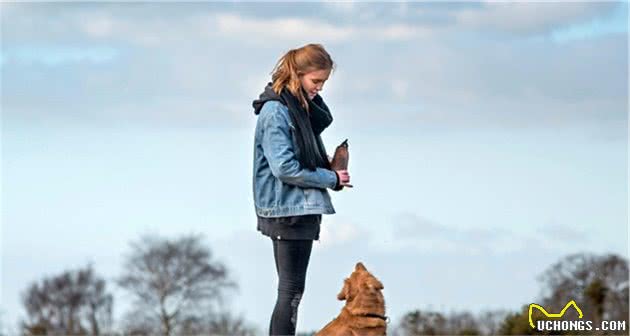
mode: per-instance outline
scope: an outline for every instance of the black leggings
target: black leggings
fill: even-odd
[[[312,240],[276,240],[272,239],[273,245],[274,257],[279,280],[277,299],[271,319],[269,330],[270,335],[295,335],[296,330],[298,306],[305,288],[305,279],[313,242]]]

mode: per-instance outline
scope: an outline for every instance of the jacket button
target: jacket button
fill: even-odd
[[[277,239],[279,239],[280,241],[281,238],[280,234],[279,236],[278,234]]]

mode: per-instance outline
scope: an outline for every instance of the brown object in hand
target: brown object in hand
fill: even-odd
[[[331,162],[331,170],[347,170],[348,166],[349,159],[348,144],[348,139],[345,139],[336,149],[333,158]]]
[[[361,262],[357,262],[354,271],[349,278],[345,279],[343,288],[337,296],[338,300],[345,300],[346,302],[339,315],[322,329],[314,335],[316,336],[381,336],[386,335],[388,318],[385,314],[385,301],[382,292],[384,288],[383,284],[367,270]]]

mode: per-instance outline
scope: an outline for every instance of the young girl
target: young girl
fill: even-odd
[[[345,186],[350,187],[350,176],[347,170],[331,170],[330,162],[320,135],[331,123],[333,119],[329,109],[319,94],[334,67],[331,57],[320,44],[309,44],[300,48],[288,51],[278,62],[272,73],[272,82],[268,83],[258,99],[253,101],[254,112],[258,117],[255,133],[254,150],[253,188],[258,231],[271,238],[278,277],[278,293],[269,328],[270,335],[295,335],[298,307],[305,287],[305,279],[313,241],[318,240],[322,215],[335,213],[327,188],[339,191]]]

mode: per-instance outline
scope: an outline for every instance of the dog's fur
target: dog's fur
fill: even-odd
[[[341,291],[336,297],[340,300],[346,300],[346,304],[336,318],[314,335],[316,336],[379,336],[386,335],[386,328],[387,324],[385,314],[385,305],[384,298],[381,291],[384,287],[382,283],[368,271],[363,264],[360,262],[355,265],[355,269],[351,276],[344,280],[344,285]]]

